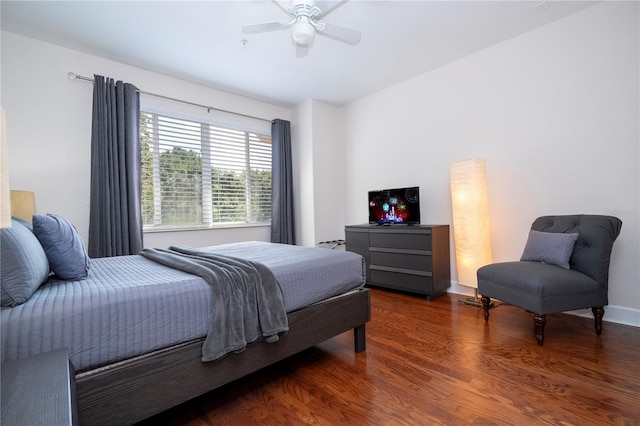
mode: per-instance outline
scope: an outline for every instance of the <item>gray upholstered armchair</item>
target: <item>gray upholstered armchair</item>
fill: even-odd
[[[521,261],[497,263],[484,266],[477,271],[478,291],[482,296],[485,320],[488,321],[491,298],[523,308],[534,313],[535,334],[539,345],[543,345],[546,314],[586,308],[592,308],[595,319],[596,334],[601,335],[604,306],[608,304],[608,280],[610,257],[613,244],[620,232],[622,222],[616,217],[596,215],[542,216],[533,222]]]

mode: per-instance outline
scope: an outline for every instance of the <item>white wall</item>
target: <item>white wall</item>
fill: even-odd
[[[605,319],[640,324],[640,313],[639,152],[639,30],[637,1],[601,4],[345,106],[347,224],[367,222],[367,191],[375,188],[420,185],[422,222],[452,224],[448,166],[452,162],[477,157],[486,157],[494,261],[517,260],[521,254],[531,222],[540,215],[586,213],[616,215],[624,222],[621,234],[614,246],[610,274],[609,307]],[[454,246],[452,238],[452,292],[468,292],[472,290],[456,284]]]
[[[37,213],[58,213],[74,223],[85,242],[88,235],[89,213],[90,157],[92,85],[78,80],[72,81],[67,78],[67,73],[71,72],[90,77],[97,74],[132,83],[144,91],[268,119],[280,118],[289,120],[290,110],[137,68],[136,68],[3,31],[1,42],[2,51],[1,102],[6,112],[10,183],[12,188],[36,191]],[[196,246],[212,245],[235,241],[256,240],[269,241],[270,227],[244,228],[145,234],[144,241],[146,247],[165,247],[171,244],[186,244]],[[205,109],[186,107],[180,103],[161,101],[142,94],[141,103],[153,104],[157,108],[178,109],[185,114],[207,114]],[[210,116],[212,120],[227,121],[236,119],[231,116],[213,112]],[[254,124],[270,130],[270,123]]]
[[[344,172],[346,167],[344,152],[344,117],[341,109],[315,100],[309,100],[294,108],[295,123],[292,129],[294,168],[296,215],[296,236],[298,245],[313,246],[320,242],[344,238],[344,228],[346,209],[344,202]]]
[[[344,221],[346,217],[346,209],[343,201],[345,192],[344,187],[344,173],[346,167],[344,153],[344,119],[342,110],[333,106],[317,101],[313,101],[312,106],[313,122],[312,126],[313,140],[314,184],[313,192],[314,202],[314,215],[316,219],[315,236],[315,243],[344,238]]]
[[[313,190],[314,184],[313,144],[312,125],[312,101],[308,101],[299,105],[293,110],[291,127],[292,139],[293,174],[296,185],[294,185],[294,221],[296,241],[297,245],[311,246],[315,245],[315,220]]]

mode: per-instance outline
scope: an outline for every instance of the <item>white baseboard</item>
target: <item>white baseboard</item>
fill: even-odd
[[[640,327],[640,309],[635,309],[627,307],[614,305],[605,306],[605,314],[602,321],[617,323],[636,327]],[[467,296],[474,296],[474,288],[458,284],[459,283],[452,282],[450,287],[447,292],[449,293]],[[582,309],[579,310],[565,312],[570,314],[588,318],[594,318],[591,309]]]
[[[640,310],[616,305],[608,305],[604,307],[605,313],[603,317],[603,321],[617,323],[636,327],[640,327]],[[581,309],[583,310],[578,310],[566,312],[567,313],[588,318],[594,318],[591,309]]]

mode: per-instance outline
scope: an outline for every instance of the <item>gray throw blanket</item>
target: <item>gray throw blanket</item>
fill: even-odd
[[[282,288],[270,269],[260,263],[198,250],[183,246],[172,246],[167,249],[143,249],[139,254],[164,265],[203,277],[213,288],[212,312],[208,333],[202,347],[202,361],[212,361],[218,359],[231,352],[242,352],[248,344],[262,339],[271,343],[279,340],[279,335],[288,332],[288,321],[285,309]]]

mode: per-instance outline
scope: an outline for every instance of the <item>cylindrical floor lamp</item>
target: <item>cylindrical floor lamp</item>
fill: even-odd
[[[486,179],[486,160],[478,158],[450,164],[450,180],[452,203],[454,236],[456,256],[457,279],[459,284],[474,288],[474,298],[463,303],[481,306],[477,293],[477,269],[492,262],[492,257],[488,211],[488,201]]]

